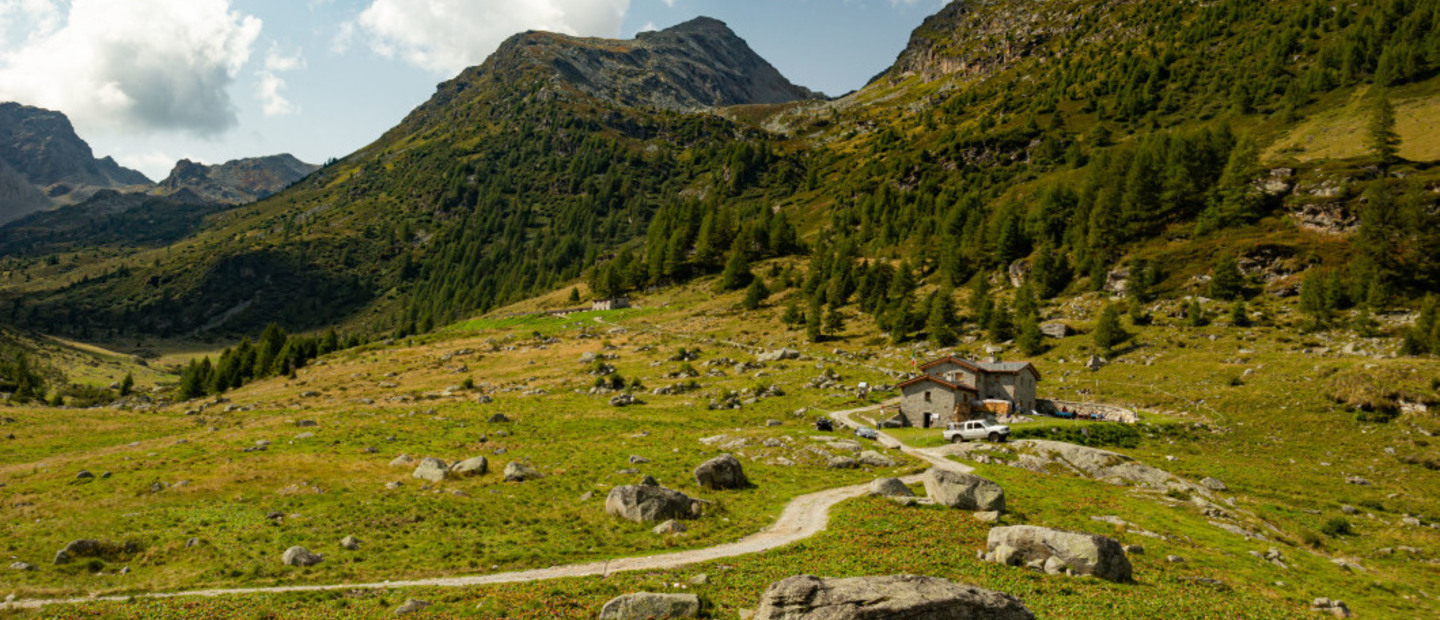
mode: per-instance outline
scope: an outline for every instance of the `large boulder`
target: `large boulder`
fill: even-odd
[[[768,363],[797,359],[801,356],[801,352],[791,348],[782,348],[761,353],[757,357],[757,361]]]
[[[913,491],[898,478],[882,478],[872,481],[869,490],[869,494],[873,496],[890,497],[914,497]]]
[[[477,456],[472,458],[457,462],[450,466],[450,472],[458,476],[481,476],[488,472],[488,460],[483,456]]]
[[[606,499],[605,509],[608,514],[637,522],[655,522],[676,519],[693,518],[693,499],[680,492],[656,485],[643,485],[623,486],[613,488]]]
[[[414,478],[431,482],[440,482],[449,477],[449,471],[446,465],[442,460],[432,457],[425,457],[420,463],[412,474]]]
[[[896,466],[896,462],[891,458],[873,450],[866,450],[861,453],[857,459],[860,464],[873,467],[892,467]]]
[[[97,540],[89,539],[78,539],[70,542],[56,553],[53,563],[57,565],[65,564],[78,557],[96,557],[106,554],[106,545]]]
[[[323,561],[323,555],[310,552],[309,550],[299,546],[293,546],[285,551],[281,559],[285,565],[292,566],[305,567],[317,565]]]
[[[937,503],[962,510],[1003,512],[1005,508],[1005,496],[1003,488],[991,481],[974,475],[933,468],[926,471],[923,480],[927,495]]]
[[[798,575],[776,582],[766,589],[752,620],[1033,620],[1033,615],[1018,598],[1002,593],[932,577],[904,575],[825,579],[809,575]]]
[[[689,618],[698,618],[700,602],[695,594],[632,593],[623,595],[610,600],[603,607],[599,615],[599,620],[655,620]]]
[[[1105,536],[1065,531],[1035,526],[1022,525],[991,528],[988,536],[986,560],[1011,565],[1040,564],[1052,573],[1065,572],[1075,575],[1088,575],[1116,582],[1127,582],[1132,580],[1132,567],[1120,543]]]
[[[749,485],[740,462],[733,456],[729,454],[723,454],[703,463],[694,470],[694,476],[696,481],[700,486],[714,490],[743,488]]]
[[[1200,489],[1177,478],[1168,472],[1145,465],[1128,456],[1105,450],[1050,440],[1016,440],[1012,445],[1021,455],[1015,466],[1040,473],[1047,473],[1053,470],[1070,471],[1082,476],[1121,485],[1133,484],[1150,487],[1162,491],[1173,490],[1196,491]]]
[[[506,465],[504,472],[504,478],[506,482],[523,482],[542,478],[543,474],[530,466],[517,462],[512,462]]]

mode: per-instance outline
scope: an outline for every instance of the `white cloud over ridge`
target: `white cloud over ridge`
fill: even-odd
[[[228,92],[242,66],[247,62],[263,24],[260,19],[231,10],[231,0],[0,0],[0,15],[8,32],[14,32],[19,19],[30,34],[17,46],[0,51],[0,98],[63,111],[85,130],[138,133],[154,130],[175,130],[209,138],[220,135],[237,124],[236,108]]]
[[[288,100],[281,92],[287,85],[285,81],[279,74],[306,68],[305,58],[297,52],[294,56],[287,56],[282,53],[277,45],[272,45],[266,57],[263,70],[259,71],[258,93],[261,100],[263,113],[267,116],[279,116],[295,114],[300,111],[299,106]]]
[[[349,29],[342,29],[342,39],[361,33],[375,52],[387,57],[394,57],[436,74],[451,76],[468,67],[480,63],[508,37],[526,30],[543,30],[575,35],[617,37],[631,0],[373,0]]]

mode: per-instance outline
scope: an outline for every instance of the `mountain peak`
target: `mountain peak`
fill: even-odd
[[[209,166],[186,159],[179,160],[166,180],[161,182],[155,193],[170,196],[189,195],[224,204],[244,204],[265,198],[289,186],[317,169],[315,165],[305,163],[287,153],[271,156],[233,160],[222,164]]]
[[[468,70],[449,85],[458,91],[488,75],[512,78],[539,69],[549,74],[552,83],[570,87],[589,95],[623,105],[680,110],[691,110],[747,104],[773,104],[824,96],[791,83],[721,20],[701,16],[664,30],[641,33],[633,40],[610,40],[532,31],[510,38],[482,66]]]

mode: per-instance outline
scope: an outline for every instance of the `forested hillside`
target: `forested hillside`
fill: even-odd
[[[58,332],[108,337],[134,333],[254,335],[271,321],[302,331],[340,323],[370,334],[412,333],[565,285],[587,274],[594,293],[608,295],[727,270],[726,286],[750,286],[749,260],[813,250],[809,271],[771,276],[769,284],[804,286],[807,296],[792,318],[836,315],[856,299],[903,340],[923,331],[931,291],[991,287],[989,275],[1004,270],[1032,283],[1020,297],[1040,301],[1069,292],[1124,286],[1141,298],[1209,292],[1205,284],[1222,264],[1236,263],[1245,281],[1236,295],[1309,293],[1317,321],[1339,309],[1412,307],[1440,286],[1436,169],[1406,157],[1434,141],[1410,121],[1440,94],[1439,1],[1399,0],[1342,5],[1306,0],[1195,3],[1008,0],[953,3],[920,26],[892,69],[855,94],[833,102],[748,106],[723,115],[626,104],[629,74],[606,74],[607,51],[593,41],[533,33],[517,36],[484,65],[465,71],[382,139],[266,202],[211,217],[202,231],[165,249],[118,260],[79,249],[12,274],[3,291],[18,322]],[[1360,124],[1359,146],[1322,160],[1278,147],[1311,121],[1342,113]],[[708,21],[680,33],[742,54],[730,31]],[[606,80],[564,71],[578,57]],[[667,79],[689,80],[683,69],[665,68]]]

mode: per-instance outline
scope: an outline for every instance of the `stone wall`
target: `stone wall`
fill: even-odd
[[[1098,415],[1106,421],[1117,422],[1132,424],[1138,422],[1138,415],[1132,410],[1112,405],[1043,399],[1037,399],[1036,408],[1040,413],[1051,414],[1059,411],[1062,407],[1078,414],[1089,415]]]

